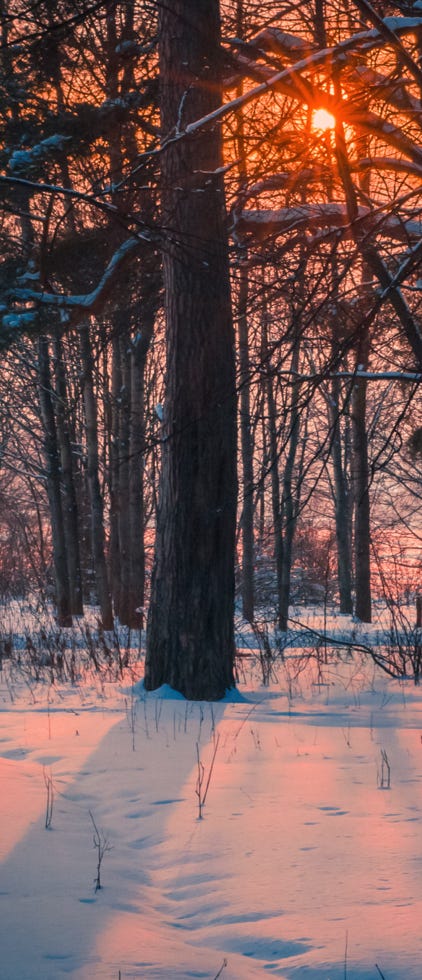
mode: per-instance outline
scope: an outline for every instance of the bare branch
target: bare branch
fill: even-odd
[[[83,295],[69,295],[40,292],[26,288],[19,288],[14,291],[14,295],[22,301],[34,302],[43,305],[57,308],[61,310],[76,311],[93,314],[98,312],[107,298],[115,281],[117,274],[128,259],[142,244],[150,239],[139,236],[126,240],[115,252],[97,286],[90,293]]]

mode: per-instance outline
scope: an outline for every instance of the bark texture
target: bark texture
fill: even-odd
[[[50,358],[48,340],[44,337],[40,337],[38,344],[39,372],[39,397],[44,433],[44,449],[46,464],[46,481],[50,512],[53,553],[53,563],[55,583],[55,594],[57,610],[57,621],[60,626],[67,627],[72,625],[68,570],[62,502],[61,470],[52,392]]]
[[[152,590],[148,624],[145,684],[148,690],[167,683],[190,699],[219,699],[233,684],[234,637],[234,560],[236,501],[236,415],[234,345],[229,286],[227,241],[223,182],[219,169],[222,163],[219,127],[171,141],[162,154],[162,188],[163,222],[169,236],[164,261],[167,332],[167,378],[161,491]],[[161,120],[164,139],[220,105],[219,64],[219,6],[217,0],[179,0],[160,7]]]
[[[83,615],[82,582],[79,542],[79,532],[78,509],[74,476],[74,460],[69,429],[68,414],[69,410],[67,392],[66,378],[62,344],[60,337],[56,335],[54,339],[54,356],[56,393],[55,400],[57,437],[61,463],[61,471],[63,488],[62,507],[67,559],[71,613],[75,615]]]
[[[254,485],[253,462],[253,441],[250,406],[250,368],[247,312],[248,298],[248,285],[247,270],[241,267],[239,287],[238,308],[238,335],[240,378],[240,396],[239,400],[240,416],[240,438],[243,478],[243,503],[241,519],[242,545],[241,591],[242,599],[242,612],[245,619],[251,623],[254,618],[254,502],[253,495]]]
[[[338,578],[340,601],[340,613],[353,614],[352,579],[352,564],[350,530],[350,505],[345,462],[343,462],[342,441],[340,418],[339,384],[338,379],[333,379],[332,386],[330,408],[330,419],[332,430],[332,451],[334,483],[335,492],[334,496],[336,532]]]
[[[352,399],[352,419],[353,441],[352,473],[355,507],[355,527],[354,532],[355,554],[355,569],[356,615],[361,621],[370,623],[372,619],[370,561],[370,509],[369,484],[368,444],[366,426],[366,380],[360,380],[355,384]]]
[[[113,617],[105,552],[105,541],[103,511],[103,499],[100,486],[99,469],[97,408],[94,389],[93,366],[93,360],[89,327],[84,325],[80,330],[80,344],[83,373],[82,382],[86,429],[87,473],[91,510],[91,528],[92,550],[95,571],[96,587],[100,609],[101,623],[104,630],[113,630]]]

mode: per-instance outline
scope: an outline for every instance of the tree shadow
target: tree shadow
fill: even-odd
[[[126,714],[106,734],[74,778],[63,790],[59,762],[53,766],[54,800],[51,831],[44,828],[44,812],[12,849],[1,866],[0,911],[1,976],[8,980],[55,980],[68,975],[87,979],[96,976],[114,976],[114,966],[107,970],[98,949],[99,938],[110,930],[116,913],[128,913],[128,927],[142,921],[140,915],[147,904],[152,871],[166,842],[166,826],[172,805],[182,801],[188,776],[195,770],[196,742],[205,747],[225,709],[223,704],[212,705],[146,696],[128,701]],[[98,849],[95,845],[90,810],[107,846],[101,869],[102,889],[95,891]],[[192,784],[192,824],[196,821],[197,805]],[[55,749],[53,737],[51,744],[52,755]],[[44,779],[40,765],[39,780]]]

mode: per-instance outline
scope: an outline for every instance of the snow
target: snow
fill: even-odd
[[[392,681],[364,656],[351,657],[345,650],[308,658],[295,648],[275,664],[270,685],[264,687],[255,654],[242,657],[238,689],[216,704],[188,702],[166,685],[149,695],[142,685],[142,662],[136,662],[121,676],[82,670],[74,683],[34,679],[22,653],[20,666],[5,657],[0,675],[0,766],[3,802],[0,818],[1,889],[0,894],[1,976],[8,980],[84,980],[150,978],[215,978],[220,969],[223,980],[249,980],[271,976],[291,980],[332,980],[345,976],[358,980],[376,980],[380,969],[387,980],[420,980],[422,892],[422,694],[410,681]],[[97,859],[90,811],[106,848],[101,867],[102,889],[95,891]],[[202,820],[198,818],[198,756],[209,784]],[[45,829],[48,776],[54,787],[52,827]],[[329,616],[328,632],[341,636],[351,620]],[[382,750],[391,766],[391,788],[382,787]],[[321,620],[314,611],[300,612],[301,621],[317,627]],[[383,624],[378,623],[356,634],[375,637]]]
[[[79,295],[70,295],[42,292],[38,292],[29,288],[16,288],[14,292],[15,297],[21,301],[32,301],[58,308],[67,308],[84,312],[96,310],[98,306],[108,295],[108,291],[114,282],[117,274],[132,253],[139,248],[141,241],[150,241],[150,237],[147,231],[137,233],[136,237],[131,237],[123,242],[114,253],[97,285],[90,293]],[[19,314],[20,318],[27,314]],[[4,323],[8,318],[3,318]]]
[[[7,330],[23,331],[35,325],[37,320],[37,312],[33,310],[27,311],[11,313],[2,316],[2,326]]]
[[[37,144],[26,150],[15,150],[12,154],[9,160],[9,167],[12,172],[23,173],[31,169],[34,164],[47,158],[51,151],[62,150],[65,143],[72,138],[59,134],[54,134],[43,140]]]
[[[274,209],[262,208],[258,210],[243,210],[233,216],[236,235],[253,234],[263,235],[287,233],[293,229],[303,229],[328,228],[337,230],[344,229],[343,236],[347,233],[351,235],[351,225],[346,205],[331,201],[328,203],[295,205],[287,208]],[[358,206],[358,219],[362,226],[376,234],[386,234],[391,238],[406,242],[411,238],[420,246],[421,225],[418,221],[401,221],[394,215],[383,214],[381,210],[371,211],[368,207]]]

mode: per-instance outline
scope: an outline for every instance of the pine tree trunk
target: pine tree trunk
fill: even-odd
[[[62,506],[68,568],[69,587],[71,610],[73,615],[83,615],[81,563],[80,562],[78,509],[75,486],[72,448],[67,417],[68,407],[67,390],[61,338],[55,336],[54,343],[55,377],[56,381],[56,411],[57,435],[60,453],[63,490],[63,501]]]
[[[115,615],[120,616],[119,602],[120,598],[120,555],[119,532],[119,509],[120,505],[119,488],[119,461],[120,421],[121,417],[120,404],[122,382],[121,361],[121,350],[118,336],[116,332],[113,336],[112,349],[111,382],[110,415],[109,471],[110,511],[110,581]]]
[[[342,454],[339,400],[339,386],[338,379],[334,379],[332,383],[332,399],[330,415],[333,430],[332,441],[332,451],[335,498],[334,502],[335,510],[338,578],[340,601],[340,612],[346,614],[353,614],[352,581],[352,571],[350,529],[349,499],[345,469],[343,465]]]
[[[282,485],[281,520],[283,543],[278,582],[279,622],[279,629],[283,632],[287,631],[291,586],[291,574],[293,545],[297,521],[297,511],[293,494],[292,482],[299,442],[300,425],[299,384],[293,384],[289,424],[289,446],[285,464]],[[293,349],[291,365],[291,373],[293,378],[298,373],[299,363],[299,341],[300,333],[298,329]]]
[[[238,332],[240,375],[240,429],[243,484],[243,503],[241,520],[242,542],[242,563],[241,578],[242,612],[245,619],[251,622],[254,617],[254,511],[253,488],[253,443],[251,427],[250,406],[250,379],[249,346],[247,314],[248,288],[247,270],[241,267],[239,288],[238,307]]]
[[[61,490],[61,478],[60,463],[51,382],[50,358],[48,340],[41,336],[38,343],[39,371],[39,397],[44,433],[44,447],[47,469],[47,491],[49,502],[52,537],[54,574],[55,580],[55,594],[57,610],[57,619],[60,626],[67,627],[72,625],[66,545],[63,517]]]
[[[357,379],[354,385],[352,396],[352,432],[353,440],[352,475],[355,515],[354,541],[355,549],[355,569],[356,615],[361,621],[370,623],[372,619],[371,600],[370,556],[370,509],[369,486],[368,445],[366,425],[366,398],[367,382],[363,379]],[[367,364],[367,341],[362,344],[366,349],[359,357],[359,363],[365,368]]]
[[[129,454],[131,397],[131,381],[130,356],[128,352],[129,340],[126,332],[120,335],[122,375],[122,385],[120,397],[120,420],[118,449],[119,457],[119,484],[118,493],[119,497],[118,520],[120,571],[118,614],[120,621],[123,625],[129,625],[128,618],[128,604],[130,580],[130,558],[131,554],[129,508],[129,481],[130,477]]]
[[[227,239],[220,132],[218,126],[206,128],[193,137],[172,141],[161,155],[163,222],[169,238],[164,260],[167,331],[167,381],[161,490],[152,591],[148,622],[145,686],[150,690],[167,683],[191,699],[219,699],[234,682],[234,561],[236,509],[236,413],[234,343],[229,284]],[[160,6],[161,119],[164,138],[176,129],[213,111],[222,102],[219,81],[219,6],[217,0],[174,0],[173,4]]]
[[[91,509],[91,523],[92,549],[98,599],[100,610],[102,629],[109,630],[113,628],[113,616],[105,554],[104,524],[103,517],[103,502],[99,479],[98,435],[97,414],[93,375],[93,362],[89,326],[82,326],[80,330],[80,340],[83,375],[83,397],[85,414],[87,449],[87,476],[89,489]]]
[[[247,250],[242,247],[239,251],[239,288],[237,310],[240,381],[239,407],[240,413],[240,434],[243,486],[243,502],[241,518],[242,553],[241,582],[242,612],[245,619],[251,623],[254,618],[254,513],[253,486],[254,482],[253,461],[253,442],[250,409],[250,365],[249,350],[248,305],[249,288],[248,281]],[[240,196],[247,185],[247,154],[246,150],[243,109],[236,114],[236,154],[238,161]],[[244,31],[244,0],[237,0],[236,9],[236,37],[243,39]],[[245,88],[242,81],[236,90],[236,97],[241,97]]]
[[[267,313],[264,309],[261,339],[261,354],[262,362],[266,368],[265,391],[267,403],[267,412],[266,412],[268,419],[269,464],[271,483],[272,522],[274,539],[274,552],[278,599],[278,624],[280,628],[280,590],[279,586],[282,580],[283,568],[283,537],[279,467],[277,429],[277,416],[276,401],[273,388],[274,380],[269,359],[267,327],[266,319]]]
[[[129,460],[129,520],[131,553],[130,554],[130,575],[128,591],[128,625],[132,628],[141,628],[143,624],[143,610],[145,599],[145,553],[144,530],[144,462],[145,440],[145,372],[146,360],[153,333],[155,313],[155,303],[148,312],[142,311],[142,332],[134,339],[132,352],[131,365],[132,378],[131,383],[130,445]]]

